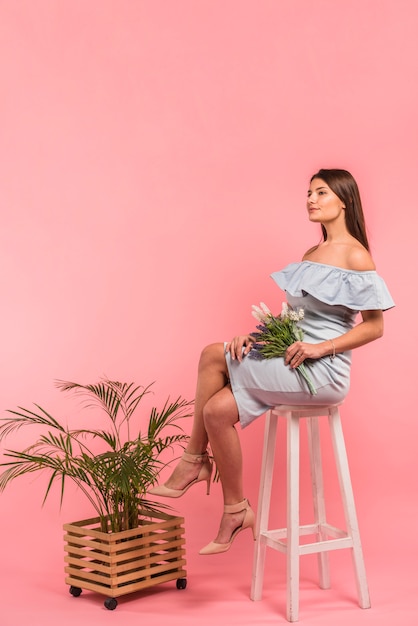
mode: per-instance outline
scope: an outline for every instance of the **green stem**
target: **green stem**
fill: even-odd
[[[308,386],[309,390],[312,395],[316,395],[317,391],[303,363],[297,367],[297,369],[305,380]]]

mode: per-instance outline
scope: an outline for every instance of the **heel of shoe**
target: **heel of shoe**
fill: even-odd
[[[237,533],[247,528],[251,528],[254,540],[256,540],[256,534],[255,527],[256,519],[254,511],[252,509],[248,500],[244,499],[243,501],[235,505],[225,505],[224,512],[229,513],[236,513],[245,510],[245,514],[242,525],[237,531]]]
[[[233,531],[228,543],[221,544],[213,541],[199,551],[199,555],[212,555],[222,553],[228,551],[236,537],[239,533],[247,528],[251,528],[254,540],[256,539],[255,522],[255,515],[247,499],[245,499],[241,502],[233,505],[224,505],[224,513],[238,513],[245,510],[244,518],[242,524]]]
[[[148,494],[172,498],[176,498],[180,497],[186,493],[190,487],[205,480],[207,484],[207,495],[210,495],[210,485],[213,467],[213,465],[209,458],[207,451],[200,454],[191,454],[185,451],[182,456],[182,460],[194,464],[200,464],[201,467],[197,476],[181,489],[175,489],[167,487],[165,484],[156,486],[148,490]]]
[[[245,528],[249,527],[251,529],[254,541],[256,540],[256,519],[254,511],[252,510],[250,506],[249,505],[246,511],[246,515],[244,519]]]
[[[210,487],[213,468],[213,464],[209,457],[208,453],[206,452],[199,455],[192,455],[184,451],[182,459],[190,463],[201,463],[202,466],[197,477],[195,482],[199,482],[206,481],[207,485],[206,491],[207,495],[210,495]]]

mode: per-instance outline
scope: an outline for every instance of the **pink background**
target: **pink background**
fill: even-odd
[[[293,0],[1,0],[0,5],[0,129],[1,269],[2,322],[0,332],[2,385],[1,410],[38,403],[71,420],[69,404],[52,386],[55,378],[94,383],[101,375],[147,384],[155,380],[155,403],[161,404],[167,396],[194,398],[197,359],[204,344],[253,329],[251,305],[262,300],[279,309],[283,298],[268,274],[299,258],[319,237],[319,230],[306,218],[305,199],[309,176],[320,167],[342,167],[351,170],[361,189],[374,259],[398,307],[385,314],[385,337],[355,352],[351,391],[343,415],[373,605],[371,612],[357,609],[351,562],[345,554],[333,555],[333,590],[319,592],[310,556],[302,567],[301,619],[308,624],[416,624],[418,605],[416,518],[418,425],[413,397],[416,380],[416,234],[418,10],[415,0]],[[209,499],[200,485],[175,505],[186,518],[189,587],[185,593],[164,586],[136,597],[122,599],[116,613],[107,613],[100,597],[87,592],[75,601],[64,585],[62,523],[91,515],[85,500],[70,491],[61,512],[56,495],[41,509],[45,477],[18,481],[0,497],[2,626],[19,626],[24,623],[96,624],[110,618],[114,624],[169,622],[174,626],[224,618],[230,625],[284,622],[284,560],[279,554],[268,558],[264,599],[258,604],[249,600],[253,545],[245,532],[227,555],[204,559],[196,551],[214,537],[221,512],[220,486],[214,485]],[[242,433],[247,495],[256,505],[263,429],[263,419]],[[23,430],[13,442],[15,448],[31,440]],[[278,475],[283,475],[283,457],[278,455]],[[277,509],[284,498],[278,485]]]

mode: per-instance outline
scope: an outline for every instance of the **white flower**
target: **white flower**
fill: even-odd
[[[252,314],[255,318],[257,320],[260,322],[264,322],[269,316],[273,316],[271,312],[265,303],[261,302],[260,306],[252,305]]]
[[[298,307],[298,309],[294,309],[286,302],[282,302],[282,310],[280,315],[280,319],[284,320],[288,319],[292,321],[301,321],[304,317],[304,311],[303,307]]]
[[[283,302],[282,305],[282,310],[280,316],[281,319],[286,319],[289,315],[289,306],[287,302]]]
[[[287,318],[293,321],[297,322],[303,319],[304,317],[304,311],[303,307],[299,307],[297,310],[293,309],[290,307],[288,307]]]

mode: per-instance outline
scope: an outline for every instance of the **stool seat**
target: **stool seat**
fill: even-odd
[[[257,528],[251,590],[251,600],[260,600],[262,595],[266,546],[286,554],[286,615],[288,622],[298,621],[299,611],[299,583],[300,555],[318,553],[319,584],[322,589],[330,588],[328,551],[347,548],[352,552],[360,608],[370,608],[370,600],[347,456],[339,408],[340,404],[330,405],[279,405],[267,412],[266,419],[257,518]],[[331,435],[344,512],[346,528],[342,529],[328,523],[326,517],[321,451],[319,418],[327,415]],[[284,418],[287,422],[287,528],[268,529],[278,417]],[[307,427],[314,513],[313,524],[300,525],[299,515],[300,447],[300,419],[307,419]],[[300,537],[304,535],[314,535],[314,541],[301,544]]]

